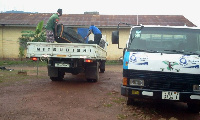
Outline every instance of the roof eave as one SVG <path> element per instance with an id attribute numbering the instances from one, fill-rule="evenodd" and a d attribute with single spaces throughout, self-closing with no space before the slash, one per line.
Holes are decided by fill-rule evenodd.
<path id="1" fill-rule="evenodd" d="M 28 25 L 22 24 L 1 24 L 1 26 L 5 26 L 18 27 L 36 27 L 36 25 L 30 25 L 26 24 Z"/>

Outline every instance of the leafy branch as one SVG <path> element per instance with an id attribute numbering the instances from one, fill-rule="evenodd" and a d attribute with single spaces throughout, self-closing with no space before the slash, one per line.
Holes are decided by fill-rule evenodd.
<path id="1" fill-rule="evenodd" d="M 25 51 L 27 48 L 27 42 L 45 42 L 46 40 L 46 38 L 45 31 L 43 31 L 43 27 L 44 21 L 40 21 L 37 25 L 36 29 L 34 30 L 36 31 L 23 31 L 21 32 L 22 34 L 20 38 L 19 39 L 19 45 L 20 43 L 19 52 L 19 56 L 21 60 L 22 60 L 22 59 L 25 55 Z"/>

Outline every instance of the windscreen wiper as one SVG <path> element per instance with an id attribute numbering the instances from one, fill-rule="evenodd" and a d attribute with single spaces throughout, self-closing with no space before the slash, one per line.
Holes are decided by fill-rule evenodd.
<path id="1" fill-rule="evenodd" d="M 130 51 L 145 51 L 147 50 L 141 49 L 127 49 Z"/>
<path id="2" fill-rule="evenodd" d="M 193 55 L 200 55 L 200 53 L 198 52 L 185 51 L 184 53 L 186 54 Z"/>
<path id="3" fill-rule="evenodd" d="M 172 52 L 185 54 L 190 55 L 200 55 L 198 52 L 194 52 L 181 50 L 163 50 L 166 51 Z"/>
<path id="4" fill-rule="evenodd" d="M 163 50 L 165 51 L 178 53 L 184 53 L 184 51 L 182 50 Z"/>
<path id="5" fill-rule="evenodd" d="M 132 51 L 145 52 L 156 53 L 160 52 L 158 51 L 146 49 L 129 49 L 128 50 Z"/>

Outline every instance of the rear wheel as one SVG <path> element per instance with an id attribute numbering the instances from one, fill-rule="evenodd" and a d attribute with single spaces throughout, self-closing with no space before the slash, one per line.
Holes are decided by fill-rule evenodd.
<path id="1" fill-rule="evenodd" d="M 80 73 L 78 72 L 72 72 L 72 75 L 78 75 Z"/>
<path id="2" fill-rule="evenodd" d="M 51 77 L 49 78 L 53 81 L 62 81 L 64 77 L 64 74 L 66 73 L 59 71 L 58 72 L 58 77 Z"/>
<path id="3" fill-rule="evenodd" d="M 53 81 L 61 81 L 62 79 L 58 77 L 51 77 L 49 78 Z"/>
<path id="4" fill-rule="evenodd" d="M 62 72 L 59 68 L 50 66 L 47 66 L 48 70 L 48 75 L 52 81 L 59 81 L 63 80 L 65 73 L 66 72 Z"/>

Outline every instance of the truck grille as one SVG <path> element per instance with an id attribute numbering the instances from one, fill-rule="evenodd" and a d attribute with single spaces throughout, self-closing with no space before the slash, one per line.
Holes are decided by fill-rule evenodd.
<path id="1" fill-rule="evenodd" d="M 189 88 L 189 84 L 185 83 L 170 82 L 165 82 L 153 81 L 153 80 L 149 82 L 149 85 L 147 85 L 147 88 L 151 89 L 162 90 L 167 90 L 182 91 L 190 91 Z"/>
<path id="2" fill-rule="evenodd" d="M 162 90 L 171 90 L 183 92 L 186 91 L 192 91 L 193 87 L 192 89 L 193 84 L 200 84 L 200 75 L 190 74 L 177 73 L 173 73 L 149 71 L 145 71 L 129 70 L 124 70 L 123 75 L 129 77 L 127 78 L 137 79 L 141 79 L 145 80 L 145 84 L 144 89 Z"/>

